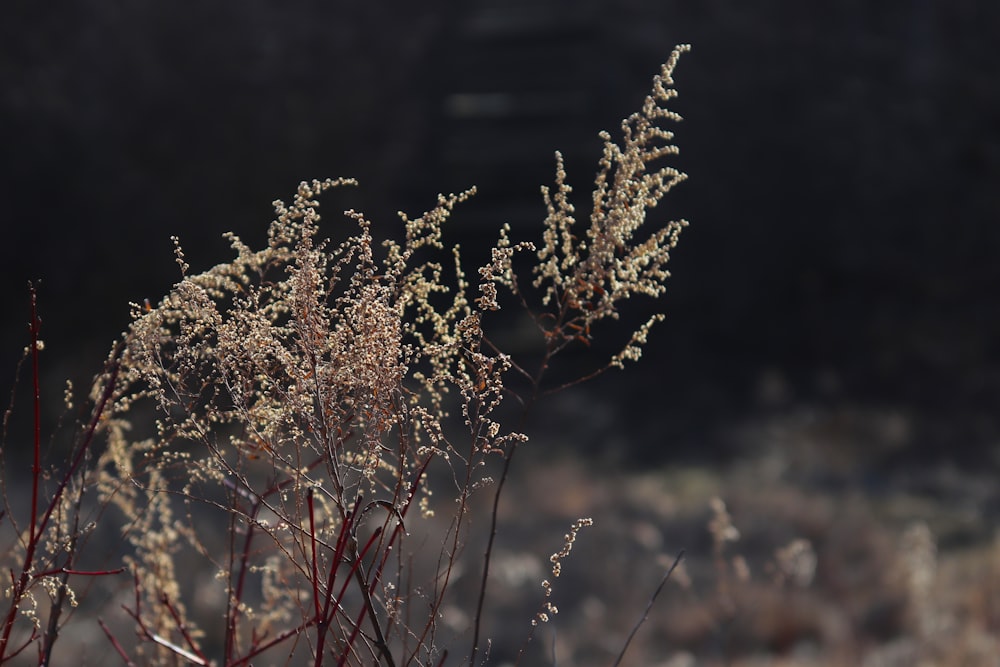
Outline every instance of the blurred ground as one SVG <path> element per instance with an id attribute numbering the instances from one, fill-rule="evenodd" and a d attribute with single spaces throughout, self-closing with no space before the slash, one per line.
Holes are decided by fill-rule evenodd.
<path id="1" fill-rule="evenodd" d="M 500 604 L 494 619 L 497 657 L 510 660 L 521 644 L 533 608 L 518 597 L 541 599 L 540 579 L 551 578 L 546 556 L 561 548 L 562 536 L 577 517 L 592 516 L 596 526 L 582 530 L 555 586 L 554 600 L 561 612 L 539 630 L 521 665 L 611 665 L 674 557 L 683 549 L 685 559 L 656 602 L 622 664 L 653 667 L 707 665 L 996 665 L 1000 649 L 1000 535 L 996 531 L 1000 499 L 994 474 L 916 463 L 884 470 L 878 452 L 896 448 L 906 417 L 845 406 L 836 410 L 801 405 L 795 409 L 746 422 L 722 435 L 738 453 L 725 463 L 685 463 L 660 467 L 599 467 L 572 453 L 575 443 L 563 442 L 558 454 L 527 450 L 506 500 L 494 589 Z M 542 448 L 553 443 L 543 439 L 530 446 Z"/>
<path id="2" fill-rule="evenodd" d="M 637 466 L 579 453 L 579 436 L 603 418 L 594 392 L 578 392 L 564 403 L 591 402 L 593 420 L 554 402 L 538 412 L 545 424 L 519 452 L 503 501 L 483 627 L 492 665 L 605 667 L 614 663 L 668 568 L 683 550 L 684 558 L 659 595 L 620 665 L 632 667 L 704 667 L 775 665 L 791 667 L 995 666 L 1000 652 L 1000 493 L 993 473 L 913 461 L 886 469 L 881 452 L 896 450 L 909 425 L 906 415 L 843 405 L 836 409 L 804 404 L 732 425 L 716 435 L 732 454 L 724 461 L 680 457 L 679 462 Z M 90 581 L 58 647 L 57 656 L 74 655 L 78 664 L 108 664 L 118 659 L 92 619 L 102 617 L 123 640 L 133 631 L 120 606 L 131 604 L 131 583 L 126 576 Z M 444 608 L 436 642 L 457 657 L 468 647 L 472 604 L 478 589 L 480 556 L 487 536 L 489 493 L 480 493 L 471 507 L 472 529 L 452 578 L 452 604 Z M 184 565 L 193 620 L 208 632 L 203 645 L 210 653 L 219 649 L 213 629 L 224 605 L 212 568 L 193 561 Z M 553 577 L 548 556 L 559 551 L 574 520 L 592 516 L 595 525 L 581 530 L 558 578 Z M 556 613 L 532 630 L 531 621 L 542 607 L 544 578 L 552 582 Z M 409 544 L 421 544 L 425 523 L 408 519 Z M 16 478 L 4 488 L 10 499 L 26 497 Z M 111 546 L 119 539 L 116 527 L 103 525 L 103 539 Z M 450 498 L 445 487 L 433 496 L 447 515 Z"/>

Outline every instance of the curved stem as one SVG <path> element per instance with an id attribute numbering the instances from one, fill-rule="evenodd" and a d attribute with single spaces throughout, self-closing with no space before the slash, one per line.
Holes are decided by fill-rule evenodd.
<path id="1" fill-rule="evenodd" d="M 520 442 L 514 439 L 506 456 L 496 490 L 493 496 L 490 521 L 490 530 L 484 555 L 484 559 L 477 600 L 473 634 L 473 639 L 469 662 L 470 667 L 475 667 L 478 653 L 483 611 L 488 584 L 489 573 L 493 549 L 498 531 L 499 509 L 500 499 L 511 468 L 511 464 Z M 547 350 L 532 381 L 531 395 L 527 401 L 522 401 L 523 409 L 518 430 L 522 429 L 536 400 L 540 394 L 539 389 L 550 360 L 555 352 L 550 345 Z"/>

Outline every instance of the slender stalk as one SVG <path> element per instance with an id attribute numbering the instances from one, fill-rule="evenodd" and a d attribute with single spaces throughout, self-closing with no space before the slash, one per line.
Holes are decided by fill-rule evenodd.
<path id="1" fill-rule="evenodd" d="M 118 654 L 120 656 L 127 667 L 136 667 L 134 662 L 129 657 L 123 646 L 120 643 L 111 631 L 109 627 L 105 624 L 104 620 L 99 618 L 98 623 L 102 630 L 105 634 Z"/>
<path id="2" fill-rule="evenodd" d="M 33 447 L 32 488 L 29 542 L 32 552 L 38 536 L 37 530 L 39 482 L 41 477 L 40 454 L 41 447 L 40 442 L 41 424 L 40 389 L 39 356 L 39 335 L 40 323 L 37 312 L 37 294 L 35 289 L 32 285 L 31 292 L 31 320 L 30 327 L 31 355 L 33 390 Z"/>
<path id="3" fill-rule="evenodd" d="M 469 663 L 470 667 L 475 667 L 478 653 L 484 604 L 487 592 L 489 572 L 491 563 L 494 544 L 498 533 L 499 507 L 501 496 L 510 471 L 512 462 L 518 448 L 519 443 L 515 440 L 504 458 L 504 462 L 500 478 L 493 496 L 490 520 L 490 530 L 484 555 L 482 571 L 477 601 L 473 633 L 473 640 Z M 530 411 L 538 396 L 542 379 L 554 353 L 553 348 L 549 347 L 539 366 L 538 370 L 532 380 L 532 396 L 526 401 L 522 401 L 521 426 L 527 421 Z"/>
<path id="4" fill-rule="evenodd" d="M 190 652 L 196 655 L 202 662 L 202 664 L 209 664 L 209 660 L 198 648 L 196 643 L 190 633 L 186 623 L 180 612 L 177 609 L 170 601 L 168 597 L 164 594 L 161 598 L 161 602 L 167 609 L 176 624 L 176 628 L 184 639 L 190 649 Z"/>
<path id="5" fill-rule="evenodd" d="M 652 608 L 657 598 L 663 589 L 665 585 L 682 560 L 685 552 L 681 549 L 670 568 L 666 572 L 649 600 L 641 618 L 636 623 L 633 627 L 612 667 L 618 667 L 639 629 L 647 619 Z"/>
<path id="6" fill-rule="evenodd" d="M 31 317 L 29 325 L 33 389 L 33 452 L 31 510 L 27 544 L 23 563 L 18 578 L 11 570 L 11 580 L 12 584 L 11 601 L 0 638 L 0 663 L 7 657 L 10 637 L 20 604 L 31 580 L 31 572 L 38 543 L 38 534 L 40 530 L 38 518 L 38 506 L 39 484 L 41 474 L 40 459 L 40 377 L 38 360 L 39 352 L 39 321 L 37 311 L 37 293 L 33 284 L 30 288 Z"/>
<path id="7" fill-rule="evenodd" d="M 95 436 L 101 416 L 113 396 L 119 368 L 119 349 L 113 355 L 106 385 L 94 409 L 71 464 L 60 480 L 46 508 L 39 518 L 39 487 L 41 479 L 40 452 L 41 446 L 39 345 L 40 321 L 37 311 L 37 291 L 31 285 L 31 322 L 29 327 L 31 342 L 34 416 L 31 515 L 25 553 L 19 576 L 10 570 L 11 589 L 10 602 L 0 638 L 0 663 L 24 649 L 25 644 L 14 651 L 10 650 L 10 637 L 22 602 L 35 578 L 32 572 L 35 565 L 37 551 L 53 514 L 60 505 L 64 492 L 82 464 Z M 33 631 L 27 642 L 29 644 L 37 638 L 37 633 Z"/>
<path id="8" fill-rule="evenodd" d="M 321 610 L 320 591 L 316 542 L 315 511 L 313 491 L 311 487 L 307 492 L 307 503 L 309 526 L 309 538 L 311 550 L 311 574 L 312 596 L 314 607 L 314 615 L 316 620 L 317 634 L 315 663 L 316 667 L 321 667 L 327 626 Z M 330 581 L 326 586 L 329 590 Z"/>

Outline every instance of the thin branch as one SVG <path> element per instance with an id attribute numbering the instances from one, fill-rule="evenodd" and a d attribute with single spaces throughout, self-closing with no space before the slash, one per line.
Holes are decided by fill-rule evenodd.
<path id="1" fill-rule="evenodd" d="M 618 667 L 640 627 L 645 623 L 656 600 L 674 571 L 678 567 L 684 556 L 684 552 L 682 549 L 678 554 L 670 568 L 666 572 L 647 604 L 642 616 L 633 627 L 612 667 Z"/>
<path id="2" fill-rule="evenodd" d="M 103 619 L 99 618 L 97 622 L 111 643 L 113 647 L 122 659 L 127 667 L 138 667 L 129 657 L 125 650 L 106 624 Z"/>

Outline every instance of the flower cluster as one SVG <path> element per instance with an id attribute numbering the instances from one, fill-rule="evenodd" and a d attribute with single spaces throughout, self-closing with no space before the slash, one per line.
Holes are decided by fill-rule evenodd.
<path id="1" fill-rule="evenodd" d="M 561 154 L 556 154 L 556 188 L 542 190 L 548 213 L 541 246 L 537 251 L 538 263 L 534 268 L 534 286 L 544 290 L 543 304 L 549 307 L 557 338 L 589 339 L 592 325 L 607 318 L 617 319 L 619 303 L 637 294 L 660 297 L 670 274 L 666 266 L 687 222 L 683 220 L 671 221 L 641 238 L 640 232 L 647 220 L 647 215 L 673 187 L 688 177 L 670 164 L 662 164 L 663 158 L 677 154 L 672 132 L 662 127 L 662 121 L 679 122 L 682 117 L 664 106 L 678 94 L 673 86 L 673 72 L 681 55 L 690 49 L 689 44 L 676 47 L 654 80 L 652 92 L 646 98 L 642 109 L 621 122 L 622 142 L 617 144 L 607 132 L 600 133 L 604 146 L 593 192 L 588 227 L 582 239 L 576 231 L 575 209 L 570 200 L 571 191 Z M 624 350 L 612 359 L 611 366 L 621 367 L 626 360 L 637 361 L 650 327 L 663 316 L 658 314 L 645 323 L 634 335 Z"/>
<path id="2" fill-rule="evenodd" d="M 665 268 L 684 222 L 672 222 L 640 239 L 647 212 L 685 175 L 658 162 L 677 151 L 660 122 L 680 118 L 663 106 L 677 94 L 669 86 L 682 45 L 668 59 L 641 111 L 624 120 L 620 146 L 605 133 L 588 231 L 578 239 L 562 157 L 557 155 L 556 190 L 542 190 L 549 211 L 540 245 L 512 242 L 506 226 L 475 286 L 468 284 L 457 247 L 446 253 L 441 230 L 454 209 L 475 191 L 439 197 L 434 208 L 415 219 L 401 213 L 403 240 L 377 243 L 372 221 L 353 209 L 344 214 L 353 231 L 338 244 L 322 236 L 318 200 L 326 190 L 355 184 L 351 179 L 302 182 L 290 205 L 277 200 L 265 247 L 257 251 L 230 234 L 234 258 L 194 274 L 176 242 L 182 278 L 158 304 L 137 305 L 114 368 L 97 386 L 110 386 L 115 398 L 101 420 L 108 445 L 97 463 L 101 498 L 127 517 L 128 563 L 136 579 L 136 596 L 131 610 L 150 663 L 207 659 L 200 649 L 203 630 L 186 602 L 193 593 L 181 573 L 195 559 L 215 569 L 216 598 L 226 625 L 221 651 L 229 665 L 301 653 L 318 664 L 328 654 L 352 664 L 439 663 L 435 627 L 473 519 L 471 496 L 491 484 L 490 461 L 504 461 L 497 499 L 513 452 L 527 437 L 504 429 L 498 412 L 510 390 L 505 376 L 512 368 L 538 384 L 551 356 L 575 340 L 589 341 L 591 324 L 618 316 L 619 303 L 635 294 L 659 296 L 668 273 Z M 484 333 L 485 314 L 500 308 L 498 285 L 511 289 L 535 319 L 546 343 L 545 361 L 532 373 L 496 346 Z M 541 303 L 533 307 L 519 289 L 513 258 L 533 251 L 539 260 L 533 271 Z M 428 517 L 447 514 L 435 538 L 410 538 L 416 516 Z M 654 317 L 606 367 L 637 359 Z M 579 520 L 552 561 L 555 578 L 578 533 L 590 520 Z M 432 555 L 414 545 L 441 544 Z"/>

